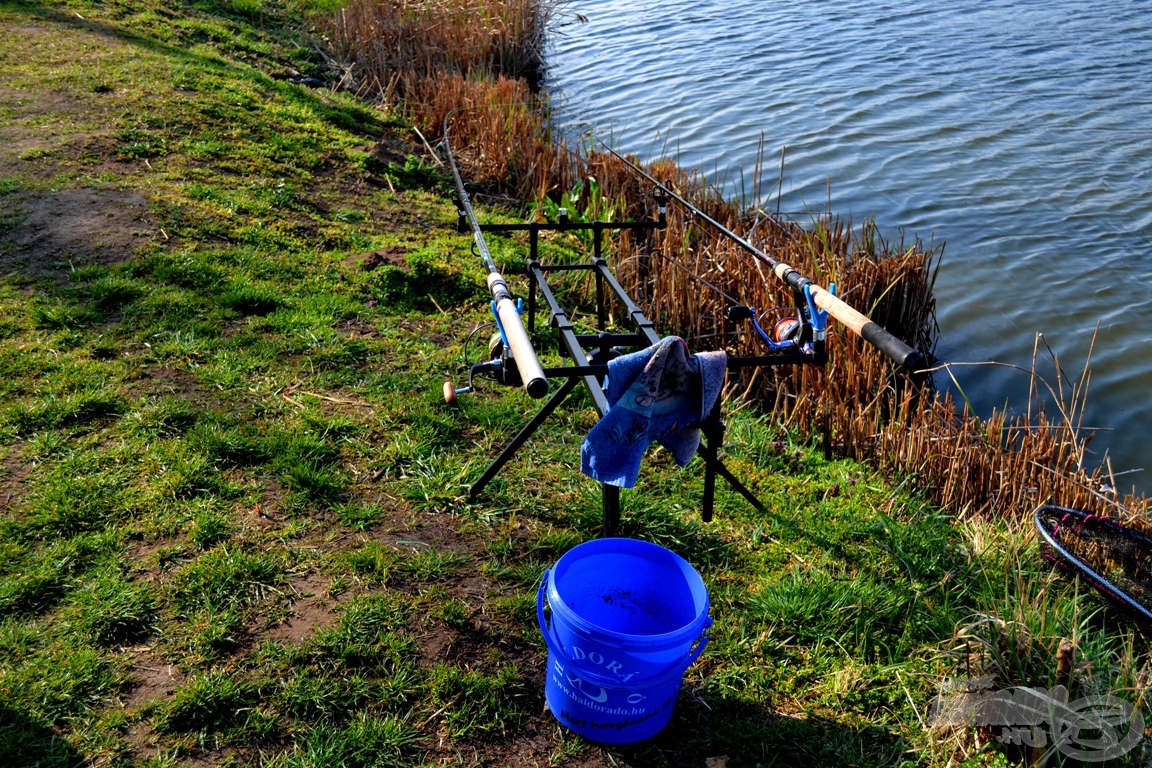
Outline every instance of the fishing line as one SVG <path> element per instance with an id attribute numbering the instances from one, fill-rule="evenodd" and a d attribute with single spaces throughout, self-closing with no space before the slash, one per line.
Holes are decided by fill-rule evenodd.
<path id="1" fill-rule="evenodd" d="M 716 293 L 734 305 L 743 305 L 744 303 L 723 290 L 714 284 L 699 275 L 673 257 L 658 249 L 652 252 L 671 263 L 675 267 L 680 270 L 693 279 Z"/>
<path id="2" fill-rule="evenodd" d="M 462 358 L 464 364 L 468 365 L 469 360 L 468 353 L 468 349 L 471 343 L 478 333 L 488 328 L 498 328 L 496 321 L 487 321 L 482 323 L 477 324 L 464 340 Z"/>
<path id="3" fill-rule="evenodd" d="M 673 257 L 668 255 L 661 250 L 656 250 L 652 252 L 661 257 L 683 272 L 691 279 L 710 289 L 723 298 L 729 303 L 729 307 L 744 307 L 746 304 L 696 273 Z M 725 338 L 726 334 L 713 332 L 709 334 L 697 334 L 692 337 L 692 341 L 697 342 L 703 339 L 712 338 Z M 782 313 L 787 309 L 783 307 L 772 307 L 758 312 L 757 320 L 772 313 Z M 711 318 L 715 322 L 717 318 Z"/>

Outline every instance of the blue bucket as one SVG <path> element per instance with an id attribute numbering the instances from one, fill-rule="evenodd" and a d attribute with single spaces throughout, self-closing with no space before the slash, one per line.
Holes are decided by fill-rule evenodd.
<path id="1" fill-rule="evenodd" d="M 563 726 L 592 741 L 614 744 L 634 743 L 654 736 L 669 723 L 684 673 L 706 647 L 710 625 L 708 592 L 699 574 L 684 558 L 653 543 L 627 538 L 602 538 L 580 544 L 565 553 L 542 578 L 537 601 L 538 622 L 548 649 L 545 696 L 549 709 Z M 545 602 L 551 610 L 551 623 L 545 619 Z"/>

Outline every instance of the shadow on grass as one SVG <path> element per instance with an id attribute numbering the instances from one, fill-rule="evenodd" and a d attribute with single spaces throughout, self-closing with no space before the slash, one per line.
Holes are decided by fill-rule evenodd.
<path id="1" fill-rule="evenodd" d="M 727 768 L 756 768 L 772 766 L 802 766 L 806 768 L 897 765 L 910 747 L 896 732 L 870 725 L 852 726 L 815 716 L 781 714 L 768 707 L 731 699 L 710 699 L 706 706 L 686 706 L 683 694 L 669 725 L 653 739 L 639 744 L 606 748 L 621 765 L 649 768 L 697 768 L 719 764 Z"/>
<path id="2" fill-rule="evenodd" d="M 50 728 L 7 706 L 0 704 L 0 764 L 9 768 L 72 768 L 84 764 L 83 758 L 69 744 Z"/>

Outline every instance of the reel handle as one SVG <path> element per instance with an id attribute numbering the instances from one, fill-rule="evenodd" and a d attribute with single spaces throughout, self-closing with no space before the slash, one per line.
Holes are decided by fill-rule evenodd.
<path id="1" fill-rule="evenodd" d="M 458 403 L 458 395 L 468 394 L 474 392 L 476 388 L 470 383 L 462 388 L 456 388 L 451 380 L 446 380 L 443 385 L 443 399 L 446 404 L 451 405 Z"/>

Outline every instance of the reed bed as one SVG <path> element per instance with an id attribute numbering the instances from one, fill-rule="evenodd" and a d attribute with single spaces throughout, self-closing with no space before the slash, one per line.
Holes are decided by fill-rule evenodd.
<path id="1" fill-rule="evenodd" d="M 519 200 L 534 200 L 571 185 L 578 178 L 579 168 L 576 157 L 562 141 L 553 140 L 548 126 L 544 101 L 530 90 L 524 81 L 500 75 L 487 80 L 476 80 L 453 74 L 429 83 L 412 96 L 409 102 L 417 128 L 429 136 L 438 136 L 447 128 L 451 133 L 454 153 L 466 170 L 469 182 L 491 192 L 506 192 Z"/>
<path id="2" fill-rule="evenodd" d="M 1148 516 L 1148 499 L 1133 493 L 1121 496 L 1107 466 L 1091 466 L 1086 458 L 1091 433 L 1081 424 L 1088 391 L 1087 372 L 1072 386 L 1061 370 L 1051 385 L 1039 374 L 1039 358 L 1027 372 L 1035 384 L 1027 413 L 1012 417 L 999 410 L 982 419 L 941 391 L 912 384 L 895 372 L 877 350 L 833 322 L 829 329 L 829 362 L 824 368 L 792 367 L 746 372 L 733 384 L 745 397 L 773 410 L 781 424 L 805 434 L 824 435 L 837 454 L 868 461 L 897 477 L 905 477 L 936 502 L 959 515 L 1027 522 L 1036 506 L 1051 502 L 1120 517 L 1129 522 Z M 650 166 L 654 177 L 667 179 L 707 213 L 735 231 L 748 233 L 755 245 L 823 285 L 836 281 L 843 298 L 932 360 L 937 331 L 933 288 L 940 252 L 917 243 L 892 246 L 881 239 L 870 221 L 854 235 L 850 226 L 835 218 L 818 218 L 805 226 L 737 208 L 699 178 L 664 161 Z M 788 287 L 734 244 L 721 240 L 679 210 L 671 208 L 668 228 L 650 241 L 623 241 L 618 252 L 622 280 L 661 324 L 690 338 L 721 339 L 733 354 L 762 353 L 762 344 L 751 332 L 736 333 L 724 323 L 724 308 L 732 300 L 760 309 L 764 328 L 794 311 Z M 636 195 L 630 171 L 616 186 L 611 156 L 591 163 L 604 190 Z"/>
<path id="3" fill-rule="evenodd" d="M 650 214 L 653 191 L 612 155 L 591 149 L 575 150 L 551 134 L 547 98 L 538 92 L 545 27 L 560 4 L 538 0 L 355 0 L 329 21 L 328 32 L 356 87 L 394 104 L 424 136 L 437 137 L 450 124 L 453 146 L 469 181 L 489 191 L 510 194 L 527 206 L 548 197 L 554 201 L 584 180 L 593 179 L 607 209 L 626 219 Z M 880 353 L 834 324 L 829 330 L 830 363 L 823 369 L 807 367 L 752 371 L 732 380 L 734 392 L 774 412 L 782 426 L 824 438 L 839 454 L 872 462 L 894 475 L 907 477 L 936 502 L 960 515 L 1024 521 L 1039 504 L 1051 502 L 1131 519 L 1148 515 L 1148 500 L 1133 493 L 1120 497 L 1106 467 L 1089 467 L 1084 460 L 1088 437 L 1079 424 L 1087 383 L 1070 393 L 1054 388 L 1055 401 L 1037 396 L 1025 416 L 978 418 L 935 389 L 915 386 L 893 372 Z M 823 286 L 836 281 L 845 300 L 931 359 L 937 334 L 933 286 L 940 253 L 919 244 L 885 243 L 871 221 L 857 229 L 834 217 L 818 217 L 803 225 L 735 205 L 697 175 L 661 159 L 646 166 L 711 215 Z M 683 335 L 698 349 L 724 345 L 735 354 L 757 354 L 757 338 L 726 323 L 723 310 L 734 300 L 760 309 L 764 327 L 792 311 L 793 299 L 779 279 L 673 204 L 665 231 L 642 237 L 623 235 L 611 248 L 622 283 L 665 332 Z"/>
<path id="4" fill-rule="evenodd" d="M 380 99 L 407 116 L 422 135 L 435 140 L 448 128 L 460 140 L 452 142 L 471 182 L 490 189 L 508 191 L 520 199 L 535 199 L 571 183 L 575 177 L 570 172 L 569 153 L 562 142 L 553 140 L 546 101 L 535 92 L 543 71 L 543 45 L 546 25 L 557 5 L 546 0 L 355 0 L 328 20 L 324 27 L 351 87 L 363 95 Z"/>
<path id="5" fill-rule="evenodd" d="M 542 75 L 545 26 L 553 5 L 539 0 L 354 0 L 328 20 L 327 30 L 335 45 L 334 52 L 353 65 L 363 86 L 402 100 L 426 85 L 428 80 L 454 74 L 470 78 L 486 78 L 498 73 L 536 85 Z"/>

